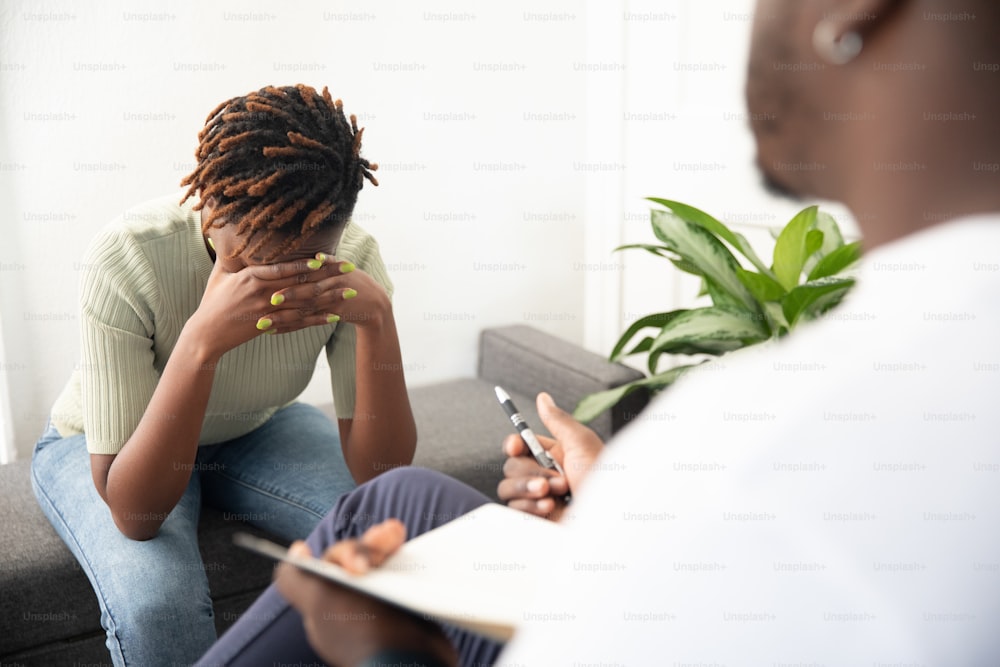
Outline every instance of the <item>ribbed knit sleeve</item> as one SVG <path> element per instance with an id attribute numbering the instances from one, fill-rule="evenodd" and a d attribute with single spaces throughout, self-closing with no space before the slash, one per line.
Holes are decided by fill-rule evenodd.
<path id="1" fill-rule="evenodd" d="M 327 357 L 331 373 L 331 384 L 338 419 L 353 419 L 356 394 L 355 382 L 356 342 L 356 333 L 352 324 L 342 322 L 337 324 L 336 332 L 327 345 Z M 393 285 L 381 256 L 376 240 L 353 222 L 347 226 L 338 245 L 336 255 L 338 259 L 344 259 L 352 261 L 358 269 L 365 271 L 385 289 L 390 299 L 393 295 Z"/>
<path id="2" fill-rule="evenodd" d="M 85 261 L 81 285 L 82 362 L 80 367 L 83 419 L 89 453 L 117 454 L 131 436 L 143 415 L 160 377 L 153 364 L 154 305 L 157 295 L 156 280 L 141 249 L 129 233 L 118 231 L 103 234 L 92 243 Z"/>

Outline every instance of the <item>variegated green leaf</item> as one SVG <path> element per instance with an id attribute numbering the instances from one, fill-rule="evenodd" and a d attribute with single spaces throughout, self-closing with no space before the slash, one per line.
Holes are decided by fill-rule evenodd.
<path id="1" fill-rule="evenodd" d="M 812 320 L 820 317 L 828 311 L 838 305 L 850 291 L 850 285 L 846 289 L 838 291 L 833 291 L 820 297 L 807 308 L 799 318 L 800 323 L 804 320 Z"/>
<path id="2" fill-rule="evenodd" d="M 700 269 L 695 265 L 683 259 L 669 258 L 672 264 L 680 270 L 687 273 L 700 277 L 704 277 L 704 275 Z"/>
<path id="3" fill-rule="evenodd" d="M 824 243 L 820 250 L 820 254 L 824 256 L 843 246 L 845 242 L 838 224 L 835 218 L 825 211 L 817 211 L 815 228 L 823 232 L 824 236 Z"/>
<path id="4" fill-rule="evenodd" d="M 750 311 L 759 312 L 759 307 L 752 295 L 738 278 L 737 269 L 741 268 L 733 255 L 714 235 L 704 228 L 696 224 L 688 222 L 670 211 L 659 211 L 653 210 L 652 215 L 654 232 L 661 241 L 684 260 L 698 267 L 704 276 L 711 279 L 720 288 L 726 291 Z"/>
<path id="5" fill-rule="evenodd" d="M 861 253 L 861 242 L 854 242 L 835 249 L 821 259 L 810 272 L 807 279 L 811 281 L 840 273 L 860 259 Z"/>
<path id="6" fill-rule="evenodd" d="M 714 306 L 690 310 L 672 319 L 661 331 L 654 341 L 649 353 L 675 353 L 692 354 L 697 353 L 720 354 L 769 338 L 763 314 L 755 314 L 740 310 Z"/>
<path id="7" fill-rule="evenodd" d="M 654 392 L 671 384 L 688 370 L 700 364 L 694 364 L 675 367 L 659 374 L 637 380 L 612 389 L 588 395 L 581 400 L 574 410 L 573 414 L 574 418 L 583 423 L 588 423 L 613 406 L 626 396 L 636 390 L 644 387 Z"/>
<path id="8" fill-rule="evenodd" d="M 844 245 L 843 236 L 834 217 L 823 211 L 817 211 L 815 229 L 823 233 L 823 242 L 819 249 L 808 256 L 803 268 L 804 273 L 808 275 L 813 271 L 817 263 L 827 255 Z"/>
<path id="9" fill-rule="evenodd" d="M 771 324 L 772 337 L 782 337 L 788 333 L 790 326 L 785 316 L 780 302 L 769 302 L 765 304 L 765 309 Z"/>
<path id="10" fill-rule="evenodd" d="M 703 292 L 709 296 L 714 306 L 728 307 L 739 310 L 746 310 L 742 302 L 720 288 L 710 279 L 706 277 L 703 280 Z M 738 272 L 744 270 L 741 268 L 737 268 Z M 758 304 L 758 308 L 755 312 L 760 313 Z"/>
<path id="11" fill-rule="evenodd" d="M 788 293 L 782 302 L 783 312 L 791 328 L 815 304 L 824 299 L 835 298 L 839 300 L 854 284 L 855 280 L 848 278 L 826 277 L 799 285 Z"/>
<path id="12" fill-rule="evenodd" d="M 638 244 L 627 244 L 616 247 L 613 251 L 616 252 L 623 250 L 634 249 L 641 249 L 660 257 L 670 258 L 669 249 L 668 247 L 658 245 L 637 243 Z"/>
<path id="13" fill-rule="evenodd" d="M 750 291 L 759 302 L 778 301 L 786 294 L 786 290 L 775 280 L 767 275 L 757 273 L 741 269 L 738 273 L 739 277 L 743 283 Z"/>
<path id="14" fill-rule="evenodd" d="M 634 347 L 630 351 L 622 353 L 621 357 L 629 356 L 643 352 L 647 352 L 651 348 L 654 338 L 650 336 L 646 336 Z"/>
<path id="15" fill-rule="evenodd" d="M 625 356 L 622 352 L 626 346 L 638 332 L 645 328 L 655 328 L 660 329 L 670 321 L 687 310 L 677 310 L 675 311 L 665 312 L 652 314 L 641 318 L 629 326 L 620 338 L 614 347 L 610 356 L 610 361 L 618 361 Z M 634 349 L 629 354 L 639 351 Z"/>
<path id="16" fill-rule="evenodd" d="M 675 201 L 657 198 L 647 198 L 648 200 L 665 206 L 686 221 L 699 225 L 726 242 L 744 256 L 763 274 L 773 276 L 769 267 L 761 261 L 749 243 L 743 235 L 733 231 L 713 216 L 692 206 Z"/>

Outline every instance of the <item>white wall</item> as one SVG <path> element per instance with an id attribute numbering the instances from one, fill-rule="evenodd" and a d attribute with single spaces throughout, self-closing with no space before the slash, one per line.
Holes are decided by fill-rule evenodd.
<path id="1" fill-rule="evenodd" d="M 526 322 L 606 354 L 624 323 L 643 313 L 674 306 L 688 291 L 659 263 L 636 254 L 610 255 L 616 244 L 650 239 L 645 195 L 666 196 L 701 206 L 722 217 L 781 222 L 797 207 L 771 202 L 756 187 L 750 139 L 742 119 L 742 84 L 750 0 L 571 0 L 311 2 L 150 2 L 6 0 L 0 7 L 0 181 L 4 237 L 0 252 L 0 327 L 7 359 L 0 359 L 19 456 L 26 456 L 78 355 L 76 289 L 81 254 L 92 234 L 126 206 L 173 190 L 192 166 L 196 135 L 208 111 L 223 99 L 272 83 L 326 84 L 366 126 L 365 155 L 380 163 L 380 187 L 362 191 L 355 218 L 378 237 L 396 283 L 395 309 L 411 386 L 474 372 L 476 334 L 487 325 Z M 304 398 L 315 401 L 329 400 L 322 368 Z M 717 71 L 690 72 L 685 63 L 718 63 Z"/>

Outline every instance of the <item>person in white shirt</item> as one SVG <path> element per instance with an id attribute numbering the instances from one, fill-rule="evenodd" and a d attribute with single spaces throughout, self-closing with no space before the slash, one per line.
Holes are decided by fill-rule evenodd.
<path id="1" fill-rule="evenodd" d="M 992 0 L 760 0 L 756 12 L 746 95 L 761 169 L 770 186 L 793 195 L 843 201 L 859 221 L 867 251 L 856 287 L 838 309 L 779 343 L 763 345 L 723 358 L 724 372 L 692 373 L 655 400 L 606 450 L 592 432 L 540 395 L 539 410 L 555 440 L 544 441 L 566 470 L 565 478 L 542 472 L 513 437 L 504 443 L 509 458 L 499 492 L 513 507 L 562 519 L 568 531 L 563 550 L 550 555 L 548 584 L 541 590 L 519 591 L 532 611 L 496 660 L 499 665 L 998 665 L 1000 660 L 1000 413 L 1000 176 L 999 4 Z M 277 589 L 298 611 L 312 649 L 330 664 L 453 664 L 471 655 L 436 627 L 283 564 L 277 575 Z M 404 529 L 390 520 L 331 547 L 325 557 L 357 570 L 377 565 L 405 539 Z M 349 608 L 374 614 L 372 623 L 339 623 Z M 370 484 L 405 484 L 405 470 Z M 829 112 L 851 112 L 858 121 L 832 122 Z M 575 499 L 567 509 L 558 499 L 569 487 Z"/>

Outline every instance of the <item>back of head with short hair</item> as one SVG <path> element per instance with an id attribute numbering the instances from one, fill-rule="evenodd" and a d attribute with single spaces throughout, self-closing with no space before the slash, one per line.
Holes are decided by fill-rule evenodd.
<path id="1" fill-rule="evenodd" d="M 358 130 L 356 116 L 345 117 L 341 100 L 333 100 L 325 86 L 321 94 L 307 85 L 271 87 L 223 102 L 210 113 L 199 136 L 196 168 L 180 184 L 190 186 L 181 203 L 197 193 L 201 198 L 194 210 L 200 210 L 208 200 L 215 199 L 215 206 L 203 221 L 203 231 L 232 222 L 244 241 L 232 253 L 256 252 L 278 237 L 266 260 L 294 251 L 311 232 L 347 224 L 365 179 L 378 186 L 372 172 L 378 167 L 360 156 L 363 128 Z"/>

